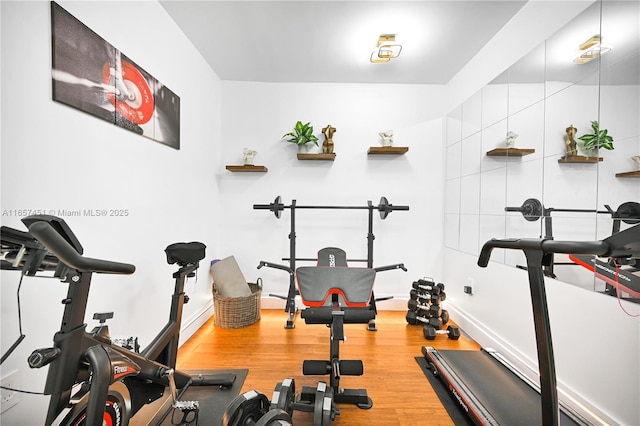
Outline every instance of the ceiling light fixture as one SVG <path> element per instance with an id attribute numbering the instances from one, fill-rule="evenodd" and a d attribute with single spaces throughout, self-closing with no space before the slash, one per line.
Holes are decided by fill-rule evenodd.
<path id="1" fill-rule="evenodd" d="M 583 51 L 600 44 L 601 39 L 599 35 L 594 35 L 594 36 L 590 38 L 584 42 L 579 46 L 579 50 Z"/>
<path id="2" fill-rule="evenodd" d="M 398 57 L 402 49 L 402 45 L 395 43 L 395 34 L 383 34 L 379 36 L 376 50 L 373 51 L 369 60 L 373 63 L 381 63 L 388 62 L 392 59 Z"/>
<path id="3" fill-rule="evenodd" d="M 582 64 L 587 63 L 596 58 L 610 51 L 611 47 L 602 45 L 600 35 L 594 35 L 579 46 L 580 55 L 573 60 L 574 63 Z"/>

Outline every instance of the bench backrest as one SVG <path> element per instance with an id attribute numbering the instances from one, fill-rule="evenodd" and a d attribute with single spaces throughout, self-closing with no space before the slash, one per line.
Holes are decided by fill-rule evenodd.
<path id="1" fill-rule="evenodd" d="M 333 247 L 323 248 L 318 253 L 318 266 L 312 267 L 300 267 L 296 269 L 296 278 L 302 301 L 306 306 L 315 307 L 323 306 L 331 302 L 331 296 L 337 293 L 348 307 L 368 307 L 372 294 L 376 271 L 371 268 L 353 268 L 347 267 L 345 250 Z"/>

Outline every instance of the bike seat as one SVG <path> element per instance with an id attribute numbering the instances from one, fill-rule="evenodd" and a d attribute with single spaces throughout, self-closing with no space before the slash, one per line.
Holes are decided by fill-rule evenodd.
<path id="1" fill-rule="evenodd" d="M 205 257 L 206 246 L 200 242 L 190 242 L 188 243 L 180 242 L 178 243 L 173 243 L 166 247 L 165 252 L 167 256 L 167 262 L 170 264 L 176 263 L 181 266 L 197 263 Z"/>

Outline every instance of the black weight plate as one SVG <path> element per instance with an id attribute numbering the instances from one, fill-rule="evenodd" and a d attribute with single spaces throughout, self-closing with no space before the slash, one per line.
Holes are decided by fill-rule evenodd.
<path id="1" fill-rule="evenodd" d="M 522 210 L 521 211 L 524 218 L 528 221 L 537 221 L 543 214 L 543 207 L 542 203 L 538 200 L 534 198 L 530 198 L 525 201 L 522 206 Z"/>
<path id="2" fill-rule="evenodd" d="M 378 207 L 378 209 L 380 213 L 380 218 L 384 220 L 388 215 L 390 211 L 389 207 L 389 203 L 386 197 L 382 196 L 380 200 Z"/>
<path id="3" fill-rule="evenodd" d="M 281 216 L 281 213 L 283 209 L 283 206 L 281 202 L 281 197 L 279 196 L 277 196 L 274 201 L 274 205 L 273 203 L 274 209 L 274 214 L 278 220 Z"/>
<path id="4" fill-rule="evenodd" d="M 295 380 L 292 378 L 286 378 L 284 381 L 277 384 L 272 398 L 271 407 L 275 409 L 279 409 L 284 411 L 290 415 L 294 414 L 293 413 L 293 405 L 295 401 Z"/>
<path id="5" fill-rule="evenodd" d="M 227 406 L 223 414 L 223 418 L 222 425 L 226 426 L 230 425 L 233 420 L 234 422 L 236 417 L 240 406 L 247 400 L 244 394 L 242 394 L 234 398 Z"/>
<path id="6" fill-rule="evenodd" d="M 333 389 L 329 387 L 325 393 L 325 402 L 323 406 L 322 415 L 322 426 L 331 425 L 335 417 L 335 414 L 333 406 Z"/>
<path id="7" fill-rule="evenodd" d="M 265 395 L 257 391 L 253 390 L 237 396 L 227 407 L 223 415 L 222 426 L 242 426 L 257 422 L 263 415 L 269 411 L 269 400 Z"/>
<path id="8" fill-rule="evenodd" d="M 273 409 L 268 412 L 261 417 L 255 424 L 255 426 L 292 426 L 292 416 L 283 410 L 279 409 Z"/>
<path id="9" fill-rule="evenodd" d="M 328 398 L 327 391 L 327 386 L 325 382 L 318 382 L 317 389 L 316 388 L 314 407 L 313 422 L 313 426 L 325 426 L 331 423 L 325 423 L 325 418 L 327 409 L 326 405 L 330 411 L 332 403 L 331 398 Z"/>
<path id="10" fill-rule="evenodd" d="M 272 395 L 270 408 L 271 407 L 273 409 L 277 408 L 278 403 L 279 401 L 282 388 L 282 382 L 278 382 L 275 387 Z"/>

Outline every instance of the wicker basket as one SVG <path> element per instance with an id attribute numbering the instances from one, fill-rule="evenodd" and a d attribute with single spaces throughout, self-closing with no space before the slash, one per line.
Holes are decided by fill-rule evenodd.
<path id="1" fill-rule="evenodd" d="M 260 304 L 262 288 L 262 281 L 259 277 L 256 283 L 248 283 L 252 293 L 250 296 L 242 297 L 223 297 L 218 294 L 214 282 L 213 287 L 214 313 L 214 325 L 223 328 L 242 328 L 257 322 L 260 318 Z"/>

